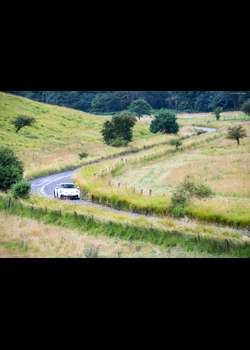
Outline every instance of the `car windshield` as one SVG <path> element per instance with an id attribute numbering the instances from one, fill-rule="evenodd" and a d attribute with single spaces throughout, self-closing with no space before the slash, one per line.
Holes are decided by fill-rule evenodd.
<path id="1" fill-rule="evenodd" d="M 72 189 L 76 188 L 74 184 L 61 184 L 60 187 L 62 189 Z"/>

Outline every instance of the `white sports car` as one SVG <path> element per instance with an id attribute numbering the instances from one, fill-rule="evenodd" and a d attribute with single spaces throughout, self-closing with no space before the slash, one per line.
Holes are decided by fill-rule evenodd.
<path id="1" fill-rule="evenodd" d="M 56 197 L 60 199 L 64 199 L 66 198 L 80 200 L 80 191 L 78 186 L 77 189 L 73 183 L 61 183 L 60 185 L 58 184 L 56 188 L 54 190 L 54 197 Z"/>

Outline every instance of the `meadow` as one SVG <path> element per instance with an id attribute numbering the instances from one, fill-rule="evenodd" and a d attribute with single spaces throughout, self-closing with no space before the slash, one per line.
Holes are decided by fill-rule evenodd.
<path id="1" fill-rule="evenodd" d="M 117 208 L 146 214 L 162 216 L 170 214 L 189 217 L 203 221 L 250 229 L 250 200 L 250 184 L 249 180 L 250 168 L 250 138 L 245 138 L 238 147 L 236 142 L 225 140 L 227 128 L 235 122 L 231 123 L 221 123 L 221 128 L 214 134 L 195 138 L 184 143 L 182 148 L 177 151 L 169 146 L 159 147 L 139 155 L 128 157 L 119 163 L 115 162 L 103 163 L 99 165 L 91 166 L 87 170 L 83 170 L 74 174 L 74 180 L 82 189 L 85 197 L 100 203 L 106 203 Z M 202 182 L 206 184 L 214 191 L 215 195 L 211 198 L 193 201 L 187 206 L 178 211 L 171 210 L 170 204 L 173 191 L 183 180 L 188 175 L 192 176 L 196 182 Z M 249 136 L 250 132 L 249 122 L 242 122 Z"/>

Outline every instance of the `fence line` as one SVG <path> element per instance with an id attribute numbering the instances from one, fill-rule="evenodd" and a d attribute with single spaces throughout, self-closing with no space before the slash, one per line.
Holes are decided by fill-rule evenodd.
<path id="1" fill-rule="evenodd" d="M 18 202 L 22 207 L 29 208 L 33 212 L 37 210 L 42 212 L 42 215 L 46 215 L 53 214 L 59 215 L 61 217 L 63 214 L 61 209 L 57 210 L 50 209 L 49 211 L 47 207 L 43 208 L 39 207 L 36 207 L 24 204 L 17 201 L 12 202 L 12 198 L 6 199 L 0 196 L 0 202 L 4 201 L 8 203 L 8 205 L 11 200 L 12 205 L 7 207 L 7 210 L 11 210 L 15 207 L 15 203 Z M 190 236 L 194 238 L 196 237 L 199 246 L 202 242 L 202 237 L 209 240 L 213 241 L 213 243 L 220 245 L 221 243 L 225 243 L 225 252 L 228 253 L 230 249 L 230 242 L 234 247 L 234 241 L 229 242 L 228 238 L 224 238 L 220 237 L 218 241 L 212 237 L 208 237 L 199 235 L 187 235 L 180 233 L 173 229 L 172 235 L 181 237 L 185 238 Z M 118 223 L 119 227 L 120 225 L 128 231 L 131 229 L 135 231 L 140 231 L 140 229 L 143 229 L 143 232 L 147 231 L 152 234 L 157 233 L 165 234 L 170 232 L 160 229 L 153 228 L 153 223 L 150 228 L 141 228 L 132 224 L 130 226 L 127 221 L 125 225 Z M 67 213 L 66 211 L 66 215 L 71 215 L 73 219 L 84 219 L 82 220 L 88 219 L 91 224 L 94 224 L 96 220 L 96 222 L 101 224 L 101 221 L 99 219 L 95 220 L 94 215 L 89 216 L 87 215 L 80 214 L 76 212 L 72 213 Z M 109 219 L 109 226 L 116 225 L 117 223 L 110 220 Z M 241 243 L 246 245 L 248 244 L 242 241 Z M 105 223 L 108 225 L 108 223 L 106 221 Z"/>

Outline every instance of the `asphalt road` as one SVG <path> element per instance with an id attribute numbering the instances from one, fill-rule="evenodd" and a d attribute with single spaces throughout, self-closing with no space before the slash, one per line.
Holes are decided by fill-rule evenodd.
<path id="1" fill-rule="evenodd" d="M 32 191 L 40 195 L 48 197 L 54 197 L 54 189 L 58 184 L 63 183 L 71 183 L 72 181 L 71 177 L 75 172 L 80 170 L 81 169 L 76 169 L 55 174 L 39 178 L 29 181 L 32 186 Z M 152 216 L 147 216 L 142 214 L 138 214 L 114 209 L 90 202 L 82 200 L 77 201 L 73 200 L 66 203 L 69 203 L 81 205 L 90 205 L 94 207 L 100 208 L 104 208 L 108 211 L 111 211 L 124 214 L 135 217 L 145 217 L 150 218 L 156 220 L 156 218 Z M 206 134 L 214 132 L 218 129 L 203 127 L 197 127 L 196 129 L 202 130 L 206 132 L 198 137 L 201 137 Z M 246 235 L 250 235 L 250 231 L 232 230 L 232 231 L 244 233 Z M 142 153 L 146 151 L 135 152 L 134 154 Z M 181 141 L 186 141 L 192 139 L 192 137 Z M 125 158 L 121 156 L 113 159 Z M 218 231 L 224 228 L 217 227 Z"/>
<path id="2" fill-rule="evenodd" d="M 30 182 L 32 186 L 32 190 L 36 193 L 45 196 L 50 196 L 48 197 L 54 196 L 54 188 L 55 188 L 57 184 L 64 183 L 71 183 L 72 181 L 71 176 L 77 171 L 81 169 L 75 169 L 73 170 L 72 170 L 42 177 L 29 181 Z M 212 128 L 198 127 L 200 128 L 196 128 L 202 130 L 206 133 L 210 133 L 216 131 L 216 129 Z M 91 204 L 93 203 L 91 203 L 83 201 L 76 201 L 77 203 L 82 204 L 86 203 Z M 115 159 L 124 158 L 124 156 L 123 156 L 115 158 Z M 136 152 L 135 154 L 141 153 L 146 151 Z M 184 141 L 189 140 L 193 138 L 189 138 L 185 140 L 182 141 Z M 199 136 L 202 137 L 202 135 Z"/>

